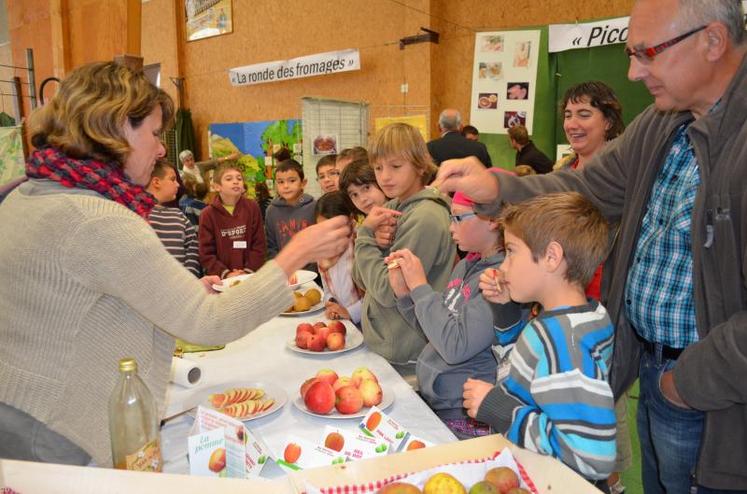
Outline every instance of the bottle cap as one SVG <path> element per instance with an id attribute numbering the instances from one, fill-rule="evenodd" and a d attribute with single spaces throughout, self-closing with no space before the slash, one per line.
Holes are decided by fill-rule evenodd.
<path id="1" fill-rule="evenodd" d="M 132 371 L 137 371 L 137 364 L 134 358 L 130 357 L 120 359 L 119 364 L 119 369 L 121 372 Z"/>

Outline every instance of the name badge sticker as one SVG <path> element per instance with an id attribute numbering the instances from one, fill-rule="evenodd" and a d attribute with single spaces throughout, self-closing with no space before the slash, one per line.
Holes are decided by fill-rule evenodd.
<path id="1" fill-rule="evenodd" d="M 246 249 L 247 247 L 247 242 L 245 241 L 234 241 L 233 244 L 233 248 L 236 249 Z"/>

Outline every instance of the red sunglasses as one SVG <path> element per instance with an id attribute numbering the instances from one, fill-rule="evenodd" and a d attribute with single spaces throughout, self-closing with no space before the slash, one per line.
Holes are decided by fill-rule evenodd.
<path id="1" fill-rule="evenodd" d="M 705 29 L 709 25 L 704 25 L 702 26 L 659 44 L 652 47 L 638 49 L 626 47 L 624 48 L 625 52 L 628 57 L 634 57 L 641 62 L 650 62 L 659 54 L 668 48 Z"/>

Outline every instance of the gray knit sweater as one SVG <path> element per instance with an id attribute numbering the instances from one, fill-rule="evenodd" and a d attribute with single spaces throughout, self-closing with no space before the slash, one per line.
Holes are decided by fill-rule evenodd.
<path id="1" fill-rule="evenodd" d="M 160 414 L 165 410 L 165 393 L 176 336 L 197 344 L 220 345 L 241 337 L 293 303 L 283 271 L 271 261 L 248 281 L 222 295 L 207 295 L 201 283 L 169 255 L 148 223 L 128 209 L 93 192 L 66 188 L 48 180 L 31 180 L 12 192 L 0 206 L 0 280 L 0 401 L 24 411 L 83 448 L 101 466 L 111 465 L 107 409 L 109 396 L 118 377 L 117 361 L 128 355 L 137 359 L 139 372 L 156 399 Z"/>

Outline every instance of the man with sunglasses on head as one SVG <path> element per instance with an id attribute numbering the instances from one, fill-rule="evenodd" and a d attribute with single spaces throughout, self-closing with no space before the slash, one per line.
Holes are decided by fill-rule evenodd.
<path id="1" fill-rule="evenodd" d="M 630 58 L 629 79 L 643 82 L 656 100 L 580 172 L 561 172 L 519 179 L 504 175 L 492 176 L 470 158 L 443 163 L 433 185 L 445 192 L 459 190 L 481 204 L 474 209 L 486 215 L 496 210 L 502 201 L 515 202 L 543 193 L 572 190 L 583 193 L 613 222 L 620 222 L 619 231 L 604 269 L 602 300 L 616 326 L 612 386 L 618 398 L 640 377 L 638 420 L 645 493 L 682 493 L 747 492 L 747 188 L 747 45 L 741 0 L 638 0 L 632 9 L 626 51 Z"/>

